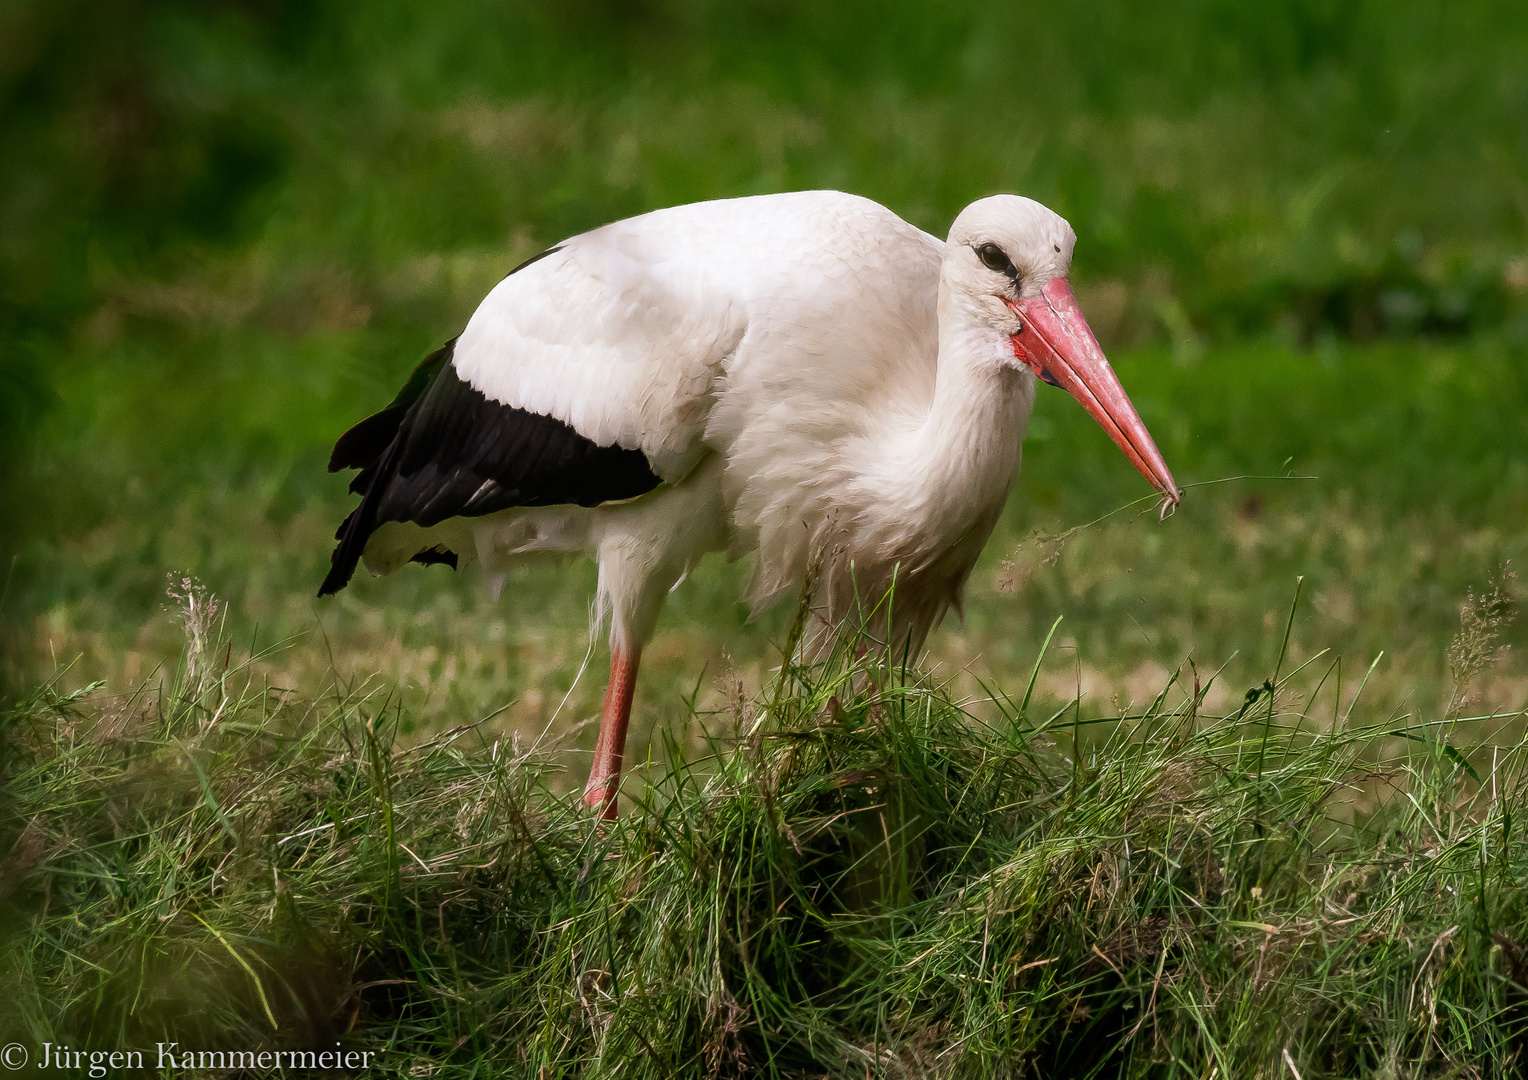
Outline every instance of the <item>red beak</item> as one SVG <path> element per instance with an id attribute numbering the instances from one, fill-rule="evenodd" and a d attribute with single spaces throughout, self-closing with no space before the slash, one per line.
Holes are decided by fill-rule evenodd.
<path id="1" fill-rule="evenodd" d="M 1040 296 L 1008 304 L 1022 317 L 1022 331 L 1012 338 L 1015 355 L 1029 365 L 1041 379 L 1066 390 L 1083 405 L 1146 479 L 1175 506 L 1182 496 L 1153 440 L 1109 364 L 1079 308 L 1067 280 L 1057 277 L 1047 283 Z"/>

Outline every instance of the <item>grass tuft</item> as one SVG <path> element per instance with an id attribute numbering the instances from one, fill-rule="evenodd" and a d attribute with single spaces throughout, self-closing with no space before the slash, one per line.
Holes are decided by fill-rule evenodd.
<path id="1" fill-rule="evenodd" d="M 1502 633 L 1515 617 L 1515 599 L 1509 588 L 1516 575 L 1505 563 L 1479 596 L 1471 588 L 1460 609 L 1460 628 L 1447 650 L 1447 662 L 1454 685 L 1447 711 L 1450 716 L 1469 703 L 1469 687 L 1482 672 L 1505 657 L 1511 646 L 1500 644 Z"/>
<path id="2" fill-rule="evenodd" d="M 397 699 L 378 691 L 335 691 L 313 700 L 260 682 L 261 655 L 238 655 L 218 628 L 216 599 L 184 582 L 178 590 L 189 642 L 181 666 L 120 699 L 98 685 L 65 694 L 55 678 L 4 712 L 0 846 L 2 1040 L 111 1050 L 171 1041 L 205 1050 L 333 1048 L 380 1050 L 384 1074 L 417 1076 L 679 1076 L 1506 1075 L 1528 1059 L 1528 844 L 1515 825 L 1528 811 L 1528 746 L 1499 715 L 1495 749 L 1455 744 L 1469 719 L 1399 723 L 1297 697 L 1296 671 L 1277 670 L 1222 716 L 1204 708 L 1212 680 L 1173 681 L 1142 710 L 1085 721 L 1072 706 L 1044 716 L 998 692 L 998 721 L 980 721 L 925 674 L 868 660 L 851 637 L 809 659 L 791 657 L 766 693 L 687 720 L 708 732 L 701 746 L 676 730 L 622 820 L 601 828 L 558 788 L 559 755 L 471 724 L 409 743 Z"/>

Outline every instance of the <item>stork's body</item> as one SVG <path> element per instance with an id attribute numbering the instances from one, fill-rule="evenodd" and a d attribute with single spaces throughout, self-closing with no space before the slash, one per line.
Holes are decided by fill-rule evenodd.
<path id="1" fill-rule="evenodd" d="M 835 192 L 806 192 L 681 206 L 616 223 L 573 238 L 510 273 L 484 300 L 459 338 L 425 363 L 390 408 L 357 426 L 337 444 L 331 467 L 358 467 L 362 505 L 342 526 L 326 593 L 343 586 L 361 556 L 379 574 L 412 560 L 503 570 L 518 557 L 545 551 L 590 553 L 599 563 L 598 611 L 609 620 L 613 672 L 586 801 L 612 814 L 638 660 L 668 591 L 706 552 L 758 553 L 750 598 L 757 606 L 798 585 L 814 552 L 823 559 L 817 595 L 830 622 L 897 585 L 888 640 L 917 647 L 959 594 L 1012 485 L 1038 371 L 1082 399 L 1147 476 L 1174 501 L 1177 490 L 1141 425 L 1103 362 L 1065 286 L 1074 239 L 1065 221 L 1031 201 L 1003 195 L 971 205 L 957 220 L 947 246 L 872 201 Z M 1087 367 L 1079 391 L 1067 373 Z"/>

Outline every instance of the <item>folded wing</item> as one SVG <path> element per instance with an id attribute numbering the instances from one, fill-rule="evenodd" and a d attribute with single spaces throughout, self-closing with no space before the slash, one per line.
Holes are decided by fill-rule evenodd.
<path id="1" fill-rule="evenodd" d="M 634 249 L 608 228 L 583 235 L 516 268 L 485 299 L 461 336 L 423 361 L 391 404 L 342 435 L 334 449 L 329 470 L 360 469 L 349 489 L 363 499 L 336 532 L 337 545 L 319 595 L 337 592 L 350 580 L 372 533 L 386 522 L 411 522 L 428 528 L 454 516 L 475 517 L 514 507 L 565 504 L 588 506 L 629 499 L 683 478 L 704 454 L 703 435 L 720 364 L 742 335 L 741 320 L 696 281 L 669 278 L 660 256 Z M 454 554 L 433 549 L 415 559 L 454 563 Z"/>

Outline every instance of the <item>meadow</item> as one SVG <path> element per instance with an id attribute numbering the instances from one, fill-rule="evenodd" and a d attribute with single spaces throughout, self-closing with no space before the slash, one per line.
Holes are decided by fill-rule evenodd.
<path id="1" fill-rule="evenodd" d="M 390 1050 L 396 1075 L 1085 1075 L 1504 1075 L 1525 1061 L 1524 621 L 1517 618 L 1528 523 L 1528 16 L 1518 5 L 1187 3 L 1166 20 L 1129 7 L 655 2 L 557 4 L 16 4 L 0 14 L 0 475 L 1 925 L 0 1041 L 298 1047 L 326 1039 Z M 387 400 L 417 359 L 453 334 L 507 268 L 567 234 L 660 205 L 811 186 L 857 191 L 938 235 L 971 198 L 1017 190 L 1067 215 L 1079 235 L 1074 281 L 1083 307 L 1187 495 L 1177 514 L 1158 522 L 1138 476 L 1073 401 L 1042 386 L 1018 485 L 970 586 L 965 615 L 932 635 L 926 656 L 869 689 L 849 652 L 810 663 L 793 648 L 794 605 L 750 613 L 738 600 L 749 564 L 707 561 L 672 595 L 641 675 L 625 821 L 601 834 L 573 810 L 602 689 L 603 644 L 587 637 L 593 567 L 571 562 L 518 571 L 494 601 L 480 581 L 421 566 L 315 601 L 347 483 L 323 470 L 333 437 Z"/>

